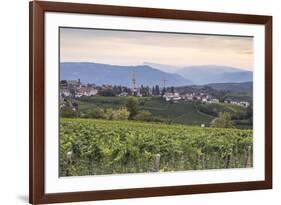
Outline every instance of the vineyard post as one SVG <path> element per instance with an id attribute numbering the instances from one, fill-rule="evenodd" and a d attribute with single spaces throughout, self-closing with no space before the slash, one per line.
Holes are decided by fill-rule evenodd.
<path id="1" fill-rule="evenodd" d="M 155 164 L 154 162 L 155 167 L 155 171 L 158 172 L 160 169 L 160 161 L 161 155 L 160 154 L 156 154 L 155 157 Z"/>
<path id="2" fill-rule="evenodd" d="M 67 161 L 66 176 L 70 176 L 70 166 L 72 163 L 72 157 L 73 153 L 74 152 L 70 151 L 69 152 L 68 151 L 66 155 Z"/>
<path id="3" fill-rule="evenodd" d="M 245 156 L 246 154 L 245 159 L 244 167 L 250 167 L 251 165 L 251 156 L 250 158 L 251 154 L 251 146 L 247 146 L 245 149 Z"/>

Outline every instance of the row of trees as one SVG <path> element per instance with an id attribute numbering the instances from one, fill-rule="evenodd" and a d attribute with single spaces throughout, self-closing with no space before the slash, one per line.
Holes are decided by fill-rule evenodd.
<path id="1" fill-rule="evenodd" d="M 90 118 L 102 119 L 113 120 L 126 120 L 128 119 L 130 114 L 128 110 L 125 108 L 114 109 L 110 108 L 106 109 L 97 108 L 92 110 L 87 113 L 83 113 L 83 116 L 81 117 Z"/>
<path id="2" fill-rule="evenodd" d="M 143 96 L 158 96 L 162 95 L 166 92 L 175 92 L 175 91 L 174 87 L 162 88 L 158 85 L 150 87 L 141 85 L 138 89 L 139 89 L 139 93 Z M 121 94 L 122 92 L 126 92 L 129 95 L 134 95 L 131 88 L 123 87 L 125 86 L 114 86 L 112 87 L 104 88 L 99 90 L 98 93 L 99 95 L 104 96 L 115 96 Z"/>
<path id="3" fill-rule="evenodd" d="M 114 87 L 103 88 L 99 88 L 98 94 L 102 96 L 115 96 L 121 94 L 123 92 L 125 92 L 129 94 L 130 95 L 132 95 L 132 93 L 131 89 L 124 86 L 112 86 Z"/>

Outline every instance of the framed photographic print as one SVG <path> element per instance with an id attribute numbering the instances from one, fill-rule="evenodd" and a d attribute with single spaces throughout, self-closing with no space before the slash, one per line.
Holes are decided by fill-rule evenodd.
<path id="1" fill-rule="evenodd" d="M 270 189 L 272 185 L 272 16 L 267 16 L 146 8 L 34 1 L 30 3 L 30 203 L 36 204 L 173 195 L 264 189 Z"/>

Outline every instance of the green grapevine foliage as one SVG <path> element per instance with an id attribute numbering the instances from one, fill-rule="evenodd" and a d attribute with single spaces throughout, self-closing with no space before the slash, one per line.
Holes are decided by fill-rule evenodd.
<path id="1" fill-rule="evenodd" d="M 246 130 L 219 128 L 204 128 L 182 125 L 171 125 L 156 123 L 152 123 L 125 121 L 114 121 L 91 119 L 71 119 L 62 118 L 60 121 L 60 176 L 72 176 L 95 175 L 113 174 L 130 173 L 155 172 L 193 170 L 252 167 L 252 130 Z M 160 163 L 155 159 L 160 156 Z"/>

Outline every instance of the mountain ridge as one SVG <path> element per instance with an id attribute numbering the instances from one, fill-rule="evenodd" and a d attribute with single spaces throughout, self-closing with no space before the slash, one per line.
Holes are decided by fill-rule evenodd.
<path id="1" fill-rule="evenodd" d="M 203 85 L 204 84 L 233 82 L 231 83 L 239 82 L 243 82 L 252 81 L 253 77 L 252 71 L 246 70 L 239 68 L 227 66 L 211 65 L 203 65 L 199 66 L 189 66 L 185 67 L 178 71 L 179 74 L 186 78 L 188 78 L 192 80 L 195 84 Z"/>
<path id="2" fill-rule="evenodd" d="M 189 85 L 193 83 L 191 81 L 177 74 L 171 73 L 167 73 L 147 65 L 127 66 L 114 65 L 97 63 L 91 62 L 62 62 L 60 65 L 60 72 L 61 80 L 67 80 L 80 79 L 82 83 L 94 83 L 98 85 L 107 84 L 129 86 L 133 85 L 132 84 L 133 73 L 135 73 L 135 77 L 138 85 L 151 86 L 159 85 L 163 84 L 163 79 L 169 80 L 165 86 L 170 86 Z"/>
<path id="3" fill-rule="evenodd" d="M 239 83 L 253 81 L 253 73 L 250 71 L 238 68 L 227 66 L 210 65 L 196 66 L 188 66 L 176 71 L 176 73 L 166 72 L 163 69 L 168 69 L 172 70 L 173 66 L 166 65 L 168 66 L 166 68 L 164 64 L 155 64 L 158 68 L 152 67 L 153 63 L 147 64 L 127 66 L 107 64 L 91 62 L 62 62 L 60 65 L 60 74 L 62 80 L 69 80 L 80 79 L 82 83 L 94 83 L 98 85 L 107 84 L 129 86 L 133 85 L 132 84 L 133 73 L 135 73 L 135 77 L 138 85 L 151 86 L 159 85 L 160 87 L 164 85 L 164 79 L 166 82 L 165 87 L 172 86 L 197 85 L 203 85 L 215 83 Z M 159 66 L 163 66 L 160 70 Z"/>

